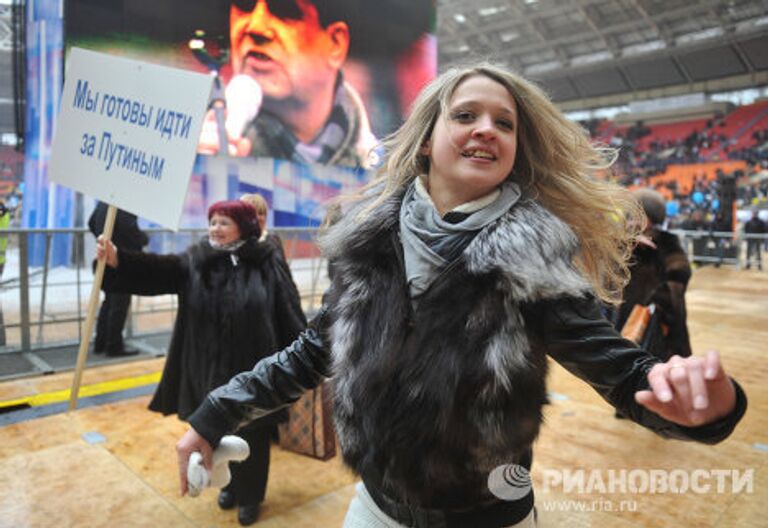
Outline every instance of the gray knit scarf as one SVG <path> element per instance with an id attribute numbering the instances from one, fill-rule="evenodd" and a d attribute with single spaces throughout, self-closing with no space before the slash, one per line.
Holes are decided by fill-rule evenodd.
<path id="1" fill-rule="evenodd" d="M 400 212 L 400 230 L 404 256 L 406 274 L 411 296 L 415 298 L 424 293 L 445 266 L 457 258 L 481 229 L 499 218 L 509 210 L 520 198 L 520 191 L 517 184 L 510 182 L 503 183 L 499 188 L 500 192 L 492 202 L 470 213 L 463 219 L 455 223 L 448 222 L 440 216 L 431 200 L 421 192 L 417 191 L 417 177 L 405 192 Z"/>

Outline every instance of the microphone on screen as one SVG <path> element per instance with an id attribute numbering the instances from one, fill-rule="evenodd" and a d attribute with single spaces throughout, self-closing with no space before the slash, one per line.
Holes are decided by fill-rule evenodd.
<path id="1" fill-rule="evenodd" d="M 231 79 L 225 90 L 225 96 L 227 111 L 225 126 L 229 139 L 238 139 L 242 137 L 248 125 L 257 115 L 260 109 L 263 97 L 263 92 L 258 82 L 248 75 L 238 74 Z"/>

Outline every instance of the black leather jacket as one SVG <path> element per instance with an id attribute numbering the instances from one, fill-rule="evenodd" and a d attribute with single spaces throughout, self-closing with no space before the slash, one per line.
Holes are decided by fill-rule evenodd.
<path id="1" fill-rule="evenodd" d="M 737 398 L 734 410 L 727 416 L 715 422 L 697 427 L 686 427 L 668 421 L 638 405 L 634 399 L 635 391 L 648 388 L 647 373 L 658 360 L 641 350 L 629 346 L 602 315 L 598 303 L 593 299 L 562 298 L 556 301 L 535 303 L 525 307 L 523 311 L 534 341 L 546 348 L 548 354 L 570 372 L 588 383 L 609 403 L 636 422 L 664 437 L 715 444 L 728 437 L 746 411 L 747 403 L 746 395 L 737 382 L 733 381 Z M 331 374 L 331 358 L 327 344 L 328 309 L 325 305 L 295 342 L 281 351 L 260 361 L 253 370 L 237 375 L 226 385 L 211 392 L 203 403 L 189 418 L 191 426 L 212 445 L 217 445 L 222 436 L 237 429 L 240 425 L 265 416 L 294 402 L 307 390 L 315 387 Z"/>

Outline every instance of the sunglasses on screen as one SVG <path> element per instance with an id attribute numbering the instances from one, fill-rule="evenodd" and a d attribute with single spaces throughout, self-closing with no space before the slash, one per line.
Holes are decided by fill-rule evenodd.
<path id="1" fill-rule="evenodd" d="M 295 0 L 265 0 L 269 11 L 273 15 L 278 18 L 286 20 L 301 20 L 305 17 L 302 9 Z M 243 12 L 252 12 L 255 8 L 259 0 L 231 0 L 231 3 L 238 9 Z"/>

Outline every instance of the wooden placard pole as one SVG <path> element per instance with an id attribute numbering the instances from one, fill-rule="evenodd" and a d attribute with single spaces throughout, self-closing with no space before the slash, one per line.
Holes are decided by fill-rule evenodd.
<path id="1" fill-rule="evenodd" d="M 70 393 L 69 407 L 68 410 L 72 411 L 76 409 L 81 380 L 86 361 L 96 313 L 96 309 L 99 303 L 100 292 L 106 264 L 106 259 L 98 260 L 95 273 L 85 321 L 84 322 L 80 345 Z M 102 235 L 107 242 L 111 241 L 112 234 L 115 222 L 117 211 L 117 207 L 113 205 L 109 205 L 103 230 Z"/>

